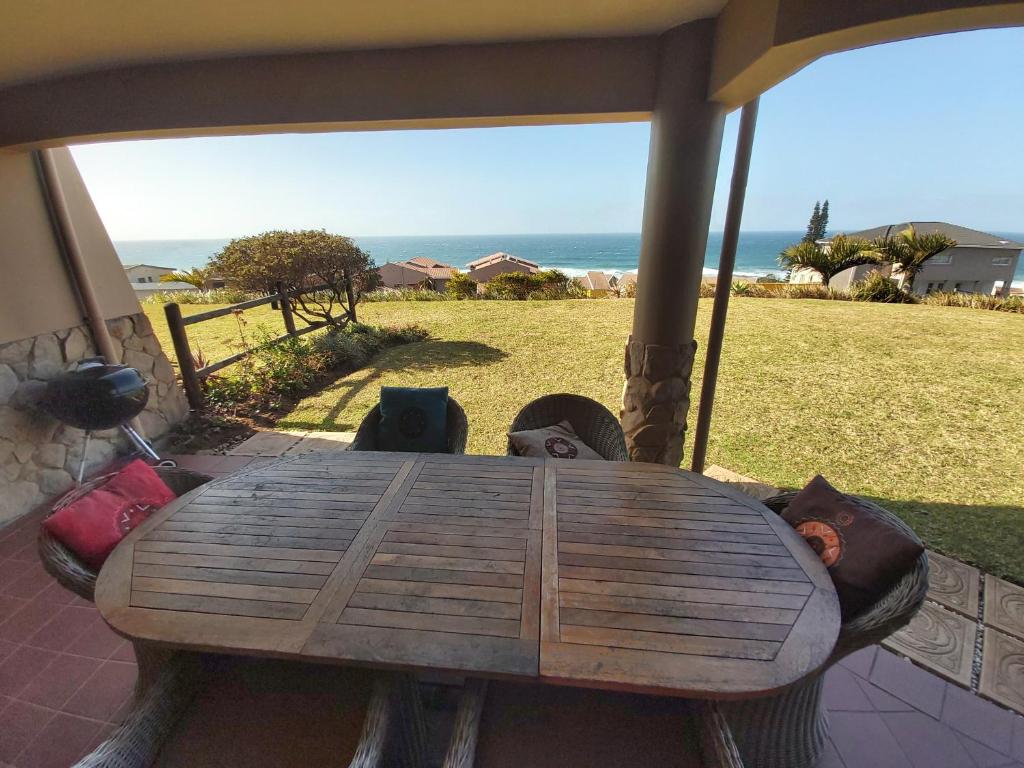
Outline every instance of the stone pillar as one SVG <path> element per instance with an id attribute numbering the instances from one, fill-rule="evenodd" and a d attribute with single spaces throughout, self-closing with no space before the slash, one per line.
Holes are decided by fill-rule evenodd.
<path id="1" fill-rule="evenodd" d="M 703 20 L 678 27 L 662 35 L 655 109 L 653 113 L 633 330 L 626 349 L 626 380 L 621 418 L 632 460 L 653 461 L 677 466 L 681 460 L 696 343 L 693 335 L 725 114 L 723 106 L 706 100 L 714 29 L 713 21 Z"/>

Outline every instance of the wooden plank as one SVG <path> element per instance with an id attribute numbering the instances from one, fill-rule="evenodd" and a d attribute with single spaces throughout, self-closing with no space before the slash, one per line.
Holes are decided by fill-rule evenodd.
<path id="1" fill-rule="evenodd" d="M 601 518 L 619 517 L 658 518 L 673 520 L 691 520 L 706 521 L 739 525 L 750 525 L 768 527 L 760 517 L 749 515 L 731 515 L 717 510 L 701 510 L 690 504 L 684 507 L 667 503 L 653 502 L 631 506 L 600 507 L 560 502 L 560 508 L 566 513 L 577 515 L 587 515 L 598 518 L 590 522 L 601 522 Z"/>
<path id="2" fill-rule="evenodd" d="M 467 500 L 487 502 L 489 504 L 495 502 L 517 502 L 525 504 L 530 503 L 530 496 L 528 492 L 518 493 L 513 491 L 503 490 L 487 492 L 479 492 L 472 490 L 455 490 L 451 489 L 441 490 L 421 489 L 415 486 L 408 498 L 413 499 L 439 499 L 446 502 L 457 500 Z"/>
<path id="3" fill-rule="evenodd" d="M 611 557 L 638 558 L 650 561 L 661 561 L 665 560 L 695 562 L 719 563 L 759 567 L 763 566 L 800 571 L 799 566 L 789 557 L 784 554 L 742 554 L 720 550 L 712 550 L 692 548 L 661 548 L 637 546 L 567 542 L 559 540 L 559 553 L 588 554 Z"/>
<path id="4" fill-rule="evenodd" d="M 150 541 L 144 540 L 137 543 L 135 551 L 162 552 L 211 555 L 230 557 L 243 557 L 299 561 L 314 561 L 335 563 L 342 557 L 338 551 L 297 548 L 248 546 L 186 542 Z"/>
<path id="5" fill-rule="evenodd" d="M 244 570 L 325 575 L 330 574 L 334 567 L 334 562 L 316 562 L 258 557 L 227 556 L 137 550 L 134 557 L 135 563 L 144 563 Z"/>
<path id="6" fill-rule="evenodd" d="M 544 502 L 541 564 L 540 636 L 542 641 L 557 641 L 560 635 L 559 620 L 559 565 L 557 516 L 559 511 L 557 501 L 555 469 L 546 463 L 543 484 Z"/>
<path id="7" fill-rule="evenodd" d="M 152 592 L 138 592 L 132 591 L 130 605 L 134 607 L 163 609 L 172 611 L 187 612 L 297 620 L 302 618 L 308 608 L 305 604 L 233 599 L 229 598 L 187 595 L 180 595 Z"/>
<path id="8" fill-rule="evenodd" d="M 563 606 L 560 616 L 562 624 L 661 633 L 690 637 L 728 638 L 733 639 L 783 642 L 791 629 L 789 625 L 758 623 L 751 621 L 728 621 L 649 614 L 605 611 L 567 607 Z"/>
<path id="9" fill-rule="evenodd" d="M 502 532 L 491 531 L 491 535 L 444 532 L 397 530 L 393 526 L 389 526 L 389 530 L 385 537 L 385 542 L 397 542 L 415 544 L 449 545 L 467 547 L 479 547 L 514 550 L 526 550 L 526 536 L 513 537 L 498 534 Z M 488 529 L 481 528 L 481 532 Z"/>
<path id="10" fill-rule="evenodd" d="M 253 536 L 280 538 L 307 538 L 311 540 L 334 539 L 351 540 L 357 530 L 349 528 L 344 529 L 323 527 L 258 524 L 247 522 L 205 522 L 177 517 L 164 523 L 159 531 L 176 531 L 198 533 L 212 533 L 226 535 L 239 534 Z"/>
<path id="11" fill-rule="evenodd" d="M 398 511 L 396 516 L 399 520 L 410 514 L 421 515 L 430 515 L 442 517 L 507 520 L 523 521 L 523 528 L 528 527 L 529 509 L 518 507 L 511 509 L 500 507 L 465 506 L 460 504 L 421 504 L 418 499 L 414 504 L 407 500 Z"/>
<path id="12" fill-rule="evenodd" d="M 277 547 L 331 551 L 342 554 L 348 547 L 352 537 L 325 539 L 315 539 L 307 537 L 292 537 L 260 535 L 227 534 L 160 529 L 149 534 L 145 540 L 150 543 L 157 542 L 189 542 L 238 546 L 264 547 L 273 548 Z"/>
<path id="13" fill-rule="evenodd" d="M 389 516 L 389 527 L 398 530 L 394 526 L 403 525 L 421 527 L 426 531 L 426 526 L 460 528 L 468 532 L 480 531 L 482 526 L 499 533 L 504 536 L 525 535 L 528 528 L 528 521 L 518 518 L 497 517 L 493 516 L 487 517 L 481 510 L 481 515 L 446 515 L 442 512 L 435 514 L 425 514 L 410 512 L 403 508 L 399 514 Z"/>
<path id="14" fill-rule="evenodd" d="M 475 600 L 509 603 L 520 605 L 523 597 L 523 589 L 443 583 L 381 579 L 363 577 L 359 582 L 356 592 L 376 593 Z"/>
<path id="15" fill-rule="evenodd" d="M 611 499 L 595 496 L 571 495 L 559 494 L 559 502 L 570 507 L 584 509 L 590 507 L 596 512 L 603 509 L 617 513 L 621 510 L 639 509 L 668 511 L 705 512 L 715 513 L 719 518 L 741 522 L 748 520 L 764 520 L 761 515 L 739 505 L 718 502 L 679 500 L 651 498 L 642 496 L 628 499 Z"/>
<path id="16" fill-rule="evenodd" d="M 518 495 L 529 496 L 531 487 L 531 481 L 493 480 L 489 482 L 482 482 L 480 478 L 467 478 L 448 482 L 434 482 L 419 480 L 415 486 L 415 492 L 430 495 L 440 494 L 444 497 L 453 496 L 458 497 L 461 493 L 484 494 L 502 494 L 513 493 Z"/>
<path id="17" fill-rule="evenodd" d="M 227 497 L 207 498 L 196 498 L 184 511 L 191 512 L 209 512 L 222 511 L 226 513 L 242 513 L 303 516 L 328 519 L 364 519 L 373 508 L 374 504 L 365 502 L 340 502 L 333 500 L 324 500 L 314 501 L 290 498 L 280 499 L 247 499 Z"/>
<path id="18" fill-rule="evenodd" d="M 753 592 L 694 586 L 670 586 L 655 584 L 588 580 L 562 577 L 559 582 L 560 594 L 585 594 L 610 598 L 635 598 L 688 603 L 705 603 L 723 607 L 734 606 L 776 608 L 800 611 L 806 602 L 806 596 L 760 592 Z"/>
<path id="19" fill-rule="evenodd" d="M 172 594 L 199 595 L 276 602 L 284 602 L 309 604 L 315 597 L 319 589 L 313 589 L 230 583 L 221 583 L 199 580 L 195 581 L 189 580 L 147 577 L 136 574 L 132 581 L 133 592 L 155 592 Z"/>
<path id="20" fill-rule="evenodd" d="M 521 550 L 459 546 L 448 546 L 433 544 L 422 544 L 384 541 L 377 550 L 379 553 L 421 555 L 437 557 L 445 557 L 497 561 L 523 562 L 525 553 Z"/>
<path id="21" fill-rule="evenodd" d="M 279 494 L 304 493 L 320 493 L 333 495 L 345 495 L 360 494 L 370 496 L 373 500 L 388 487 L 390 481 L 354 481 L 334 482 L 305 480 L 298 478 L 291 481 L 271 479 L 262 478 L 223 482 L 219 487 L 224 490 L 234 490 L 248 493 L 253 492 L 267 491 Z"/>
<path id="22" fill-rule="evenodd" d="M 796 609 L 781 609 L 760 604 L 740 603 L 693 602 L 668 599 L 657 599 L 610 594 L 571 592 L 566 589 L 566 580 L 560 580 L 560 607 L 624 613 L 647 614 L 735 622 L 751 622 L 782 625 L 788 630 L 796 620 L 803 606 L 803 602 Z"/>
<path id="23" fill-rule="evenodd" d="M 559 564 L 631 570 L 677 573 L 711 576 L 726 576 L 753 579 L 806 581 L 806 576 L 800 569 L 767 567 L 755 565 L 734 565 L 709 562 L 659 560 L 655 561 L 639 558 L 609 557 L 598 555 L 567 553 L 559 553 Z"/>
<path id="24" fill-rule="evenodd" d="M 471 571 L 370 564 L 363 574 L 368 578 L 388 580 L 398 580 L 415 582 L 446 583 L 507 588 L 523 588 L 523 576 L 514 574 L 473 572 Z"/>
<path id="25" fill-rule="evenodd" d="M 559 569 L 561 577 L 606 582 L 617 582 L 680 587 L 697 587 L 715 590 L 731 590 L 745 592 L 805 596 L 809 595 L 813 590 L 813 586 L 807 582 L 715 576 L 595 567 L 562 564 Z"/>
<path id="26" fill-rule="evenodd" d="M 559 535 L 561 542 L 585 545 L 611 547 L 622 546 L 636 548 L 663 550 L 687 550 L 789 558 L 787 549 L 779 543 L 767 544 L 744 542 L 716 541 L 712 539 L 706 539 L 687 537 L 669 537 L 591 533 L 560 529 Z"/>
<path id="27" fill-rule="evenodd" d="M 771 661 L 782 644 L 777 642 L 661 633 L 587 626 L 563 625 L 561 632 L 562 643 L 569 643 L 667 652 L 677 654 Z"/>
<path id="28" fill-rule="evenodd" d="M 666 517 L 645 516 L 641 514 L 592 514 L 593 510 L 586 513 L 575 513 L 563 509 L 558 521 L 560 526 L 568 522 L 592 525 L 642 526 L 672 530 L 695 530 L 761 534 L 766 535 L 773 534 L 771 527 L 765 522 L 737 523 L 731 521 L 721 522 L 709 519 L 700 513 L 691 513 L 686 516 Z"/>
<path id="29" fill-rule="evenodd" d="M 523 562 L 492 561 L 430 556 L 397 554 L 377 553 L 370 562 L 375 565 L 392 565 L 447 570 L 468 571 L 490 573 L 502 573 L 522 575 L 524 571 Z"/>
<path id="30" fill-rule="evenodd" d="M 614 537 L 621 537 L 625 540 L 633 537 L 654 538 L 667 543 L 680 538 L 698 541 L 769 545 L 778 547 L 788 552 L 773 532 L 757 533 L 734 532 L 730 530 L 718 531 L 688 528 L 635 525 L 623 525 L 568 522 L 560 519 L 558 526 L 564 540 L 576 540 L 573 535 L 586 536 L 591 538 L 577 540 L 607 541 Z"/>
<path id="31" fill-rule="evenodd" d="M 234 499 L 236 503 L 249 504 L 251 500 L 262 499 L 290 505 L 297 500 L 313 501 L 326 508 L 330 508 L 335 503 L 343 501 L 374 504 L 380 499 L 378 494 L 330 492 L 314 492 L 271 490 L 261 490 L 243 491 L 212 486 L 203 495 L 202 499 L 217 500 L 213 503 L 231 503 L 218 501 L 222 499 Z"/>
<path id="32" fill-rule="evenodd" d="M 493 602 L 460 598 L 454 599 L 419 596 L 361 592 L 357 591 L 349 600 L 347 610 L 354 608 L 373 609 L 421 614 L 476 617 L 505 619 L 518 621 L 520 617 L 520 605 L 503 602 Z"/>
<path id="33" fill-rule="evenodd" d="M 737 504 L 731 500 L 708 495 L 656 492 L 647 490 L 625 491 L 616 492 L 608 491 L 567 489 L 559 487 L 559 500 L 577 504 L 608 507 L 633 506 L 640 502 L 647 503 L 666 503 L 678 506 L 691 506 L 750 516 L 761 516 L 758 512 Z"/>
<path id="34" fill-rule="evenodd" d="M 320 588 L 326 580 L 325 576 L 294 573 L 284 573 L 265 571 L 152 564 L 136 562 L 133 571 L 134 577 L 149 577 L 198 581 L 212 581 L 216 582 L 287 587 L 301 587 L 315 589 Z"/>
<path id="35" fill-rule="evenodd" d="M 520 625 L 520 637 L 525 640 L 538 641 L 540 636 L 541 610 L 541 596 L 543 541 L 541 528 L 530 529 L 529 539 L 526 552 L 521 620 Z"/>
<path id="36" fill-rule="evenodd" d="M 409 613 L 397 611 L 374 610 L 358 608 L 346 608 L 337 623 L 380 627 L 427 630 L 461 634 L 519 638 L 519 620 L 511 620 L 475 617 Z"/>
<path id="37" fill-rule="evenodd" d="M 317 531 L 355 531 L 362 527 L 366 515 L 356 519 L 275 515 L 249 514 L 242 512 L 207 512 L 204 507 L 202 512 L 180 511 L 163 526 L 180 523 L 212 523 L 226 525 L 238 524 L 250 526 L 280 526 L 311 529 Z"/>

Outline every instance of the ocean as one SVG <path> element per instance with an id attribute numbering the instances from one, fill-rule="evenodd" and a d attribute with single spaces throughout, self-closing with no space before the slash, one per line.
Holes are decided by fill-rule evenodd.
<path id="1" fill-rule="evenodd" d="M 419 256 L 429 257 L 462 268 L 470 261 L 497 251 L 504 251 L 533 261 L 547 268 L 558 268 L 571 275 L 578 275 L 589 270 L 618 274 L 638 268 L 640 233 L 607 234 L 493 235 L 353 237 L 357 244 L 369 253 L 378 265 Z M 201 266 L 227 243 L 228 239 L 202 240 L 142 240 L 113 242 L 123 264 L 145 263 L 182 269 Z M 738 245 L 735 272 L 741 275 L 760 276 L 780 272 L 776 259 L 779 252 L 802 237 L 803 231 L 742 232 Z M 722 232 L 712 232 L 709 236 L 703 271 L 709 276 L 716 274 L 722 240 Z M 1014 285 L 1024 285 L 1024 262 L 1015 276 Z M 999 233 L 1015 241 L 1024 241 L 1024 233 Z"/>

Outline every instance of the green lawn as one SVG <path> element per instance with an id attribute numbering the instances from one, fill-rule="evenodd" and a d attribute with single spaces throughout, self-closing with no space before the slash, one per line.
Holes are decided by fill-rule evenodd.
<path id="1" fill-rule="evenodd" d="M 799 300 L 739 298 L 731 303 L 708 460 L 781 487 L 799 487 L 819 471 L 842 489 L 872 497 L 902 515 L 933 548 L 1024 583 L 1024 456 L 1020 418 L 1024 410 L 1024 317 L 956 308 Z M 432 330 L 433 340 L 388 350 L 367 367 L 305 400 L 280 423 L 284 427 L 351 431 L 377 399 L 380 385 L 447 385 L 466 410 L 470 423 L 469 452 L 504 453 L 506 428 L 521 405 L 546 392 L 569 391 L 591 396 L 617 412 L 622 385 L 622 348 L 630 327 L 633 304 L 629 299 L 544 302 L 385 303 L 360 306 L 360 319 L 375 324 L 419 323 Z M 238 337 L 233 318 L 223 318 L 220 331 L 202 323 L 207 345 Z M 697 339 L 706 338 L 711 302 L 701 301 Z M 697 394 L 703 365 L 697 363 L 693 393 Z M 246 313 L 252 327 L 261 312 Z"/>

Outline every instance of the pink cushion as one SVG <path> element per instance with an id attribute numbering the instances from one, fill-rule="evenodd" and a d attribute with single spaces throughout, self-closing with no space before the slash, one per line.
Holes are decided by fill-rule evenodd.
<path id="1" fill-rule="evenodd" d="M 109 554 L 123 538 L 153 512 L 177 498 L 151 467 L 141 460 L 135 460 L 126 466 L 110 481 L 47 518 L 43 523 L 48 532 L 66 546 L 92 568 L 99 569 Z"/>

